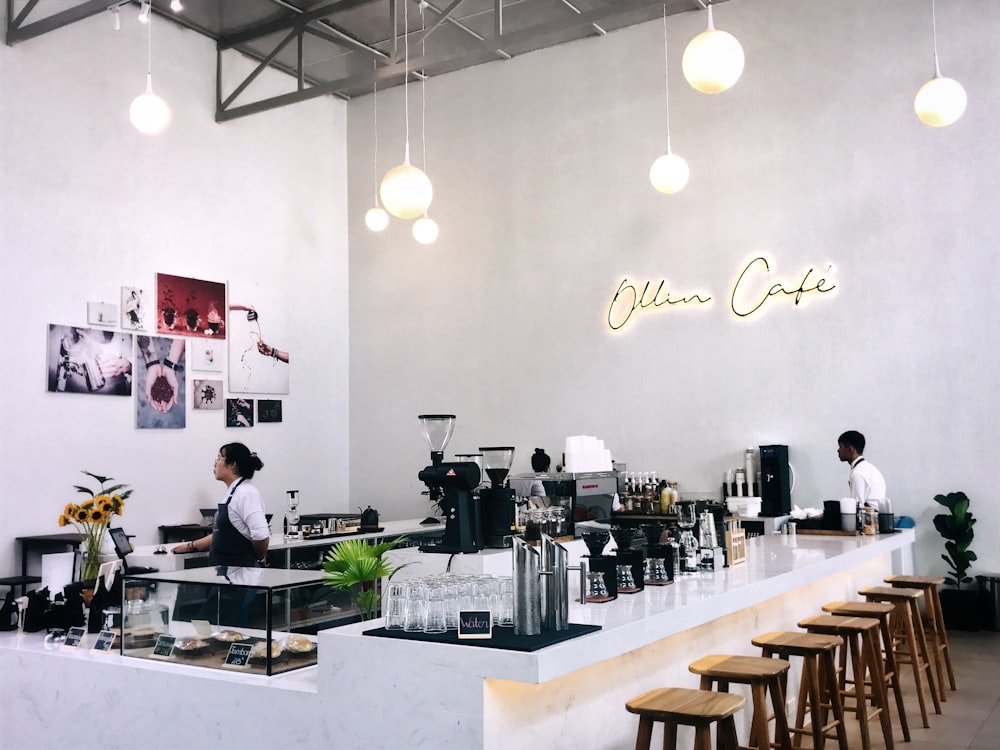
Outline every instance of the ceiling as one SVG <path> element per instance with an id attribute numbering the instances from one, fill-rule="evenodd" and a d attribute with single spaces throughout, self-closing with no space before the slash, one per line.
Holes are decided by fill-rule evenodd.
<path id="1" fill-rule="evenodd" d="M 401 83 L 408 70 L 410 77 L 432 77 L 488 62 L 507 59 L 547 47 L 608 32 L 661 17 L 665 8 L 668 15 L 704 8 L 701 0 L 433 0 L 422 2 L 415 0 L 181 0 L 184 10 L 173 12 L 170 0 L 152 0 L 152 13 L 215 40 L 218 52 L 217 77 L 223 55 L 241 54 L 259 63 L 253 72 L 240 81 L 217 81 L 216 120 L 228 120 L 319 96 L 334 95 L 347 99 Z M 12 46 L 70 24 L 117 8 L 126 13 L 138 11 L 140 0 L 75 0 L 55 5 L 37 0 L 7 0 L 6 43 Z M 292 76 L 287 94 L 254 100 L 252 82 L 268 66 Z"/>

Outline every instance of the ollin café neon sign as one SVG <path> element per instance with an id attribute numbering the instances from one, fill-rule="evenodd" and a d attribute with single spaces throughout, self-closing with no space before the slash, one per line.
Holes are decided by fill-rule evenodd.
<path id="1" fill-rule="evenodd" d="M 832 292 L 837 285 L 811 267 L 807 269 L 798 282 L 779 280 L 767 286 L 772 267 L 765 257 L 758 256 L 748 262 L 741 271 L 733 285 L 729 301 L 731 313 L 740 318 L 748 318 L 762 311 L 772 298 L 792 298 L 797 307 L 806 295 L 815 296 Z M 637 313 L 666 306 L 698 307 L 708 305 L 712 299 L 711 295 L 701 292 L 684 294 L 672 293 L 666 286 L 666 279 L 657 283 L 648 281 L 639 288 L 639 282 L 632 284 L 626 277 L 620 284 L 609 306 L 607 319 L 609 327 L 615 331 L 623 329 Z M 825 271 L 832 272 L 834 265 L 828 264 Z"/>

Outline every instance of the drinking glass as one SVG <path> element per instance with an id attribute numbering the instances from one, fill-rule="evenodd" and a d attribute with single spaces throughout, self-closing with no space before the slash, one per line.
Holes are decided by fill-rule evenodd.
<path id="1" fill-rule="evenodd" d="M 384 598 L 385 626 L 387 630 L 403 630 L 405 623 L 406 601 L 406 584 L 401 582 L 390 582 L 386 587 Z"/>
<path id="2" fill-rule="evenodd" d="M 497 624 L 502 627 L 506 627 L 513 626 L 513 579 L 510 577 L 503 577 L 499 579 L 500 585 L 500 616 L 497 621 Z"/>
<path id="3" fill-rule="evenodd" d="M 404 631 L 409 632 L 423 632 L 426 621 L 426 588 L 423 581 L 416 578 L 407 583 Z"/>
<path id="4" fill-rule="evenodd" d="M 427 587 L 426 592 L 426 607 L 423 633 L 443 633 L 447 630 L 446 621 L 444 587 L 437 582 Z"/>

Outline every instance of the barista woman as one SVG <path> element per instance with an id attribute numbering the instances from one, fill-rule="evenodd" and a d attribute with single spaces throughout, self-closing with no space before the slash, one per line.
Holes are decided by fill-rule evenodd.
<path id="1" fill-rule="evenodd" d="M 547 494 L 540 477 L 548 473 L 551 463 L 551 459 L 544 450 L 540 448 L 536 448 L 531 458 L 532 469 L 535 473 L 536 477 L 532 479 L 530 489 L 530 497 L 545 497 Z"/>
<path id="2" fill-rule="evenodd" d="M 231 443 L 222 446 L 214 464 L 214 477 L 229 487 L 224 503 L 219 503 L 211 534 L 198 540 L 187 542 L 172 548 L 172 552 L 177 553 L 210 550 L 210 562 L 214 565 L 255 567 L 265 563 L 270 533 L 266 519 L 262 496 L 256 487 L 249 482 L 256 470 L 263 468 L 261 460 L 242 443 Z"/>

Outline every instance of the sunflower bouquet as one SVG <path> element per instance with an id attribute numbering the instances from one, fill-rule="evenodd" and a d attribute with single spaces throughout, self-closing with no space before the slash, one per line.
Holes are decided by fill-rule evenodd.
<path id="1" fill-rule="evenodd" d="M 101 484 L 97 490 L 79 485 L 73 486 L 77 491 L 90 497 L 80 503 L 68 503 L 59 516 L 58 523 L 60 527 L 73 526 L 84 536 L 85 555 L 82 576 L 83 580 L 95 578 L 99 570 L 101 549 L 113 515 L 123 515 L 125 501 L 132 493 L 127 484 L 120 483 L 107 486 L 114 479 L 87 472 L 81 471 Z"/>

